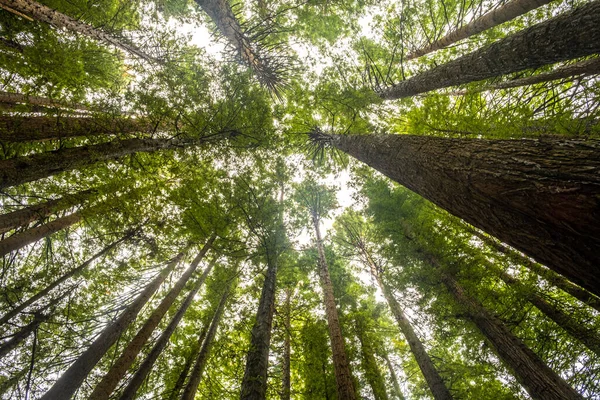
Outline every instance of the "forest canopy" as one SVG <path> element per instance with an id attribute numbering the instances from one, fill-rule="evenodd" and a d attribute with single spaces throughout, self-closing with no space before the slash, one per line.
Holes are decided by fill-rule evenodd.
<path id="1" fill-rule="evenodd" d="M 600 393 L 600 0 L 411 0 L 87 0 L 0 0 L 0 398 L 5 399 L 177 399 L 306 400 L 595 399 Z"/>

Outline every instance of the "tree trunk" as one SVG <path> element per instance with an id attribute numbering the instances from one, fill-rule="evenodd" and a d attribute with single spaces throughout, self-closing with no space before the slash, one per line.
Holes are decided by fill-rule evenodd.
<path id="1" fill-rule="evenodd" d="M 588 328 L 584 327 L 577 321 L 554 305 L 549 302 L 537 292 L 523 286 L 521 282 L 504 271 L 493 268 L 493 270 L 497 270 L 498 275 L 507 285 L 516 289 L 526 299 L 537 308 L 547 317 L 553 321 L 572 337 L 580 342 L 596 355 L 600 356 L 600 340 L 596 329 Z"/>
<path id="2" fill-rule="evenodd" d="M 217 235 L 213 234 L 193 261 L 188 269 L 183 273 L 179 279 L 148 318 L 136 335 L 122 352 L 118 360 L 114 363 L 88 398 L 88 400 L 107 400 L 131 366 L 146 343 L 164 316 L 175 301 L 207 252 L 211 247 Z M 208 264 L 200 279 L 203 282 L 210 272 L 216 261 L 216 257 L 213 261 Z"/>
<path id="3" fill-rule="evenodd" d="M 185 382 L 191 370 L 192 364 L 195 359 L 206 334 L 207 326 L 205 326 L 201 332 L 199 340 L 199 346 L 192 351 L 186 359 L 184 366 L 173 388 L 168 394 L 168 400 L 176 400 L 179 396 L 179 394 L 184 387 Z"/>
<path id="4" fill-rule="evenodd" d="M 402 391 L 399 384 L 398 378 L 393 365 L 390 360 L 388 356 L 384 353 L 382 357 L 386 363 L 387 366 L 391 377 L 394 388 L 394 390 L 396 397 L 400 400 L 404 400 L 403 392 Z"/>
<path id="5" fill-rule="evenodd" d="M 355 318 L 355 323 L 357 335 L 360 344 L 361 352 L 361 358 L 364 374 L 367 381 L 373 392 L 374 400 L 388 400 L 389 398 L 386 389 L 386 385 L 382 374 L 375 357 L 375 352 L 371 343 L 364 329 L 364 324 L 359 320 Z"/>
<path id="6" fill-rule="evenodd" d="M 82 104 L 72 103 L 72 104 L 48 98 L 30 95 L 25 95 L 18 93 L 13 93 L 0 91 L 0 103 L 9 104 L 22 104 L 54 108 L 61 108 L 84 111 L 90 111 L 89 107 Z"/>
<path id="7" fill-rule="evenodd" d="M 552 0 L 512 0 L 497 8 L 468 23 L 426 46 L 406 56 L 406 60 L 411 60 L 427 54 L 447 47 L 461 40 L 477 34 L 518 17 L 530 11 L 540 7 L 550 2 Z"/>
<path id="8" fill-rule="evenodd" d="M 396 99 L 406 97 L 433 90 L 485 79 L 568 60 L 600 53 L 600 1 L 593 1 L 553 18 L 511 35 L 471 53 L 405 80 L 383 91 L 380 95 L 383 99 Z"/>
<path id="9" fill-rule="evenodd" d="M 119 398 L 119 400 L 132 400 L 135 398 L 137 391 L 144 381 L 152 369 L 157 359 L 160 355 L 169 341 L 171 336 L 179 324 L 185 313 L 193 301 L 195 296 L 201 287 L 208 274 L 203 274 L 196 282 L 191 290 L 180 306 L 177 312 L 173 317 L 166 328 L 161 334 L 148 354 L 128 384 Z"/>
<path id="10" fill-rule="evenodd" d="M 50 389 L 40 398 L 43 400 L 69 400 L 78 389 L 92 369 L 135 319 L 140 311 L 183 257 L 183 253 L 180 253 L 150 282 L 142 292 L 121 314 L 114 322 L 108 324 L 101 333 L 88 348 L 62 375 Z"/>
<path id="11" fill-rule="evenodd" d="M 357 397 L 346 352 L 334 296 L 332 284 L 325 255 L 321 236 L 319 228 L 319 221 L 317 215 L 313 213 L 312 218 L 317 240 L 317 246 L 319 261 L 319 273 L 324 296 L 324 302 L 333 356 L 333 362 L 337 388 L 338 400 L 356 400 Z"/>
<path id="12" fill-rule="evenodd" d="M 158 62 L 155 58 L 150 56 L 134 46 L 127 43 L 121 39 L 101 30 L 63 14 L 33 0 L 0 0 L 0 7 L 19 15 L 29 16 L 36 20 L 50 24 L 58 28 L 63 28 L 72 32 L 84 35 L 98 41 L 112 45 L 136 56 L 151 62 Z"/>
<path id="13" fill-rule="evenodd" d="M 0 318 L 0 325 L 4 324 L 32 304 L 36 302 L 40 299 L 46 296 L 53 290 L 68 279 L 79 274 L 83 271 L 94 261 L 109 252 L 119 244 L 131 238 L 135 232 L 132 231 L 120 239 L 112 243 L 75 268 L 71 270 L 31 297 L 23 302 Z"/>
<path id="14" fill-rule="evenodd" d="M 52 314 L 51 312 L 45 313 L 47 314 L 36 313 L 32 322 L 31 322 L 16 333 L 11 337 L 11 339 L 0 345 L 0 359 L 3 357 L 15 348 L 22 342 L 32 333 L 44 322 L 49 319 Z"/>
<path id="15" fill-rule="evenodd" d="M 57 173 L 82 168 L 97 162 L 115 160 L 125 156 L 139 152 L 151 152 L 163 149 L 172 149 L 185 146 L 194 143 L 200 143 L 202 140 L 156 139 L 144 139 L 134 138 L 93 145 L 70 148 L 65 148 L 53 151 L 18 157 L 0 161 L 0 189 L 22 184 L 51 176 Z"/>
<path id="16" fill-rule="evenodd" d="M 516 378 L 534 400 L 555 400 L 576 399 L 580 400 L 584 398 L 572 388 L 557 374 L 553 371 L 532 351 L 493 315 L 486 310 L 479 302 L 469 296 L 453 277 L 443 272 L 442 280 L 456 300 L 460 304 L 466 309 L 468 318 L 478 327 L 498 356 L 514 374 Z"/>
<path id="17" fill-rule="evenodd" d="M 146 133 L 153 132 L 154 126 L 146 121 L 137 119 L 103 119 L 91 117 L 59 116 L 52 117 L 46 116 L 0 116 L 0 141 L 17 142 L 56 140 L 68 138 L 87 136 L 106 136 L 127 133 Z"/>
<path id="18" fill-rule="evenodd" d="M 284 324 L 284 344 L 282 368 L 282 383 L 281 400 L 290 400 L 291 394 L 291 299 L 292 293 L 290 288 L 286 289 Z"/>
<path id="19" fill-rule="evenodd" d="M 89 189 L 73 194 L 66 195 L 62 198 L 50 200 L 46 202 L 37 204 L 8 213 L 0 215 L 0 234 L 29 224 L 34 221 L 43 219 L 55 213 L 83 203 L 85 201 L 98 193 L 95 189 Z"/>
<path id="20" fill-rule="evenodd" d="M 600 141 L 550 139 L 506 140 L 456 139 L 403 135 L 329 135 L 314 133 L 315 140 L 327 141 L 334 147 L 347 153 L 462 219 L 520 250 L 595 294 L 600 293 Z"/>
<path id="21" fill-rule="evenodd" d="M 532 260 L 516 251 L 472 228 L 467 227 L 468 231 L 481 240 L 487 245 L 493 249 L 511 258 L 520 264 L 524 266 L 558 288 L 569 294 L 583 303 L 591 307 L 600 312 L 600 299 L 586 290 L 572 283 L 563 277 L 537 263 L 533 262 Z"/>
<path id="22" fill-rule="evenodd" d="M 600 57 L 582 61 L 559 67 L 552 71 L 540 73 L 535 75 L 523 78 L 510 80 L 490 85 L 485 85 L 475 89 L 467 90 L 454 91 L 448 94 L 455 95 L 464 95 L 491 90 L 498 90 L 518 87 L 573 77 L 598 74 L 600 71 Z"/>
<path id="23" fill-rule="evenodd" d="M 229 294 L 231 290 L 231 283 L 229 283 L 222 296 L 219 305 L 218 305 L 208 330 L 197 357 L 188 382 L 181 397 L 181 400 L 193 400 L 201 380 L 204 369 L 206 365 L 215 336 L 222 317 Z"/>
<path id="24" fill-rule="evenodd" d="M 0 241 L 0 257 L 19 249 L 27 245 L 35 242 L 52 234 L 68 227 L 78 222 L 82 219 L 82 211 L 76 211 L 76 212 L 49 222 L 43 225 L 31 228 L 23 232 L 17 233 Z"/>

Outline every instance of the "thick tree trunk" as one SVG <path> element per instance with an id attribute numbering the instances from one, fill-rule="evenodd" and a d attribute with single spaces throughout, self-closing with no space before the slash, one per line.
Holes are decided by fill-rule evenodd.
<path id="1" fill-rule="evenodd" d="M 521 282 L 504 271 L 493 268 L 493 270 L 497 270 L 498 275 L 507 285 L 512 287 L 519 291 L 526 299 L 543 313 L 547 317 L 553 321 L 572 337 L 580 342 L 584 345 L 591 351 L 600 356 L 600 340 L 597 329 L 587 328 L 554 305 L 549 302 L 537 292 L 523 286 Z"/>
<path id="2" fill-rule="evenodd" d="M 190 375 L 188 383 L 185 388 L 181 397 L 181 400 L 194 400 L 197 389 L 201 381 L 203 372 L 209 357 L 211 348 L 219 326 L 231 288 L 232 283 L 229 283 L 223 294 L 219 303 L 216 309 L 205 338 L 203 342 Z"/>
<path id="3" fill-rule="evenodd" d="M 328 135 L 316 133 L 318 140 L 328 141 L 334 147 L 347 153 L 462 219 L 522 251 L 595 294 L 600 294 L 600 141 L 594 141 L 551 139 L 521 140 L 454 139 L 404 135 Z"/>
<path id="4" fill-rule="evenodd" d="M 84 111 L 90 111 L 90 108 L 86 105 L 74 103 L 68 103 L 38 96 L 29 95 L 25 95 L 18 93 L 13 93 L 0 91 L 0 103 L 9 104 L 22 104 L 46 107 L 55 108 L 61 108 Z"/>
<path id="5" fill-rule="evenodd" d="M 48 177 L 61 172 L 69 171 L 91 165 L 97 162 L 115 160 L 125 156 L 139 152 L 151 152 L 163 149 L 170 149 L 182 147 L 194 143 L 200 143 L 202 140 L 154 139 L 142 139 L 134 138 L 132 139 L 120 140 L 94 145 L 62 149 L 4 160 L 0 160 L 0 189 L 18 185 Z"/>
<path id="6" fill-rule="evenodd" d="M 461 40 L 477 34 L 518 17 L 526 13 L 550 2 L 552 0 L 512 0 L 501 6 L 462 26 L 462 27 L 451 32 L 430 44 L 406 56 L 406 60 L 410 60 L 447 47 Z"/>
<path id="7" fill-rule="evenodd" d="M 520 264 L 524 266 L 558 288 L 569 294 L 583 303 L 591 307 L 600 312 L 600 298 L 596 296 L 584 289 L 572 283 L 560 275 L 551 270 L 546 268 L 541 265 L 534 262 L 529 258 L 486 235 L 474 229 L 467 227 L 468 231 L 481 240 L 487 245 L 493 249 L 511 258 Z"/>
<path id="8" fill-rule="evenodd" d="M 485 79 L 568 60 L 600 53 L 600 1 L 592 1 L 573 10 L 509 36 L 483 48 L 403 81 L 379 93 L 383 99 L 396 99 L 415 95 L 433 90 Z"/>
<path id="9" fill-rule="evenodd" d="M 532 351 L 503 324 L 477 301 L 469 296 L 453 277 L 443 272 L 442 280 L 456 300 L 460 304 L 466 309 L 468 318 L 478 327 L 498 356 L 514 374 L 516 378 L 534 400 L 558 400 L 573 399 L 582 400 L 583 398 L 558 375 L 553 371 Z"/>
<path id="10" fill-rule="evenodd" d="M 361 350 L 361 361 L 365 377 L 372 390 L 375 400 L 388 400 L 389 398 L 386 389 L 386 385 L 380 368 L 375 357 L 375 352 L 371 343 L 364 329 L 364 324 L 357 319 L 355 323 L 356 328 Z"/>
<path id="11" fill-rule="evenodd" d="M 290 400 L 291 394 L 291 300 L 292 292 L 290 288 L 286 289 L 284 324 L 284 343 L 282 367 L 282 383 L 281 400 Z"/>
<path id="12" fill-rule="evenodd" d="M 455 91 L 448 93 L 452 95 L 464 95 L 491 90 L 497 90 L 506 89 L 536 84 L 556 80 L 580 76 L 593 75 L 600 73 L 600 57 L 583 61 L 559 67 L 552 71 L 546 72 L 523 78 L 510 80 L 490 85 L 485 85 L 475 89 Z"/>
<path id="13" fill-rule="evenodd" d="M 183 273 L 179 279 L 148 318 L 136 335 L 122 352 L 119 358 L 105 375 L 88 398 L 88 400 L 107 400 L 131 366 L 146 343 L 164 316 L 175 301 L 207 252 L 211 247 L 217 235 L 213 234 L 199 253 L 195 258 L 188 269 Z M 210 262 L 200 278 L 203 282 L 210 272 L 217 258 Z"/>
<path id="14" fill-rule="evenodd" d="M 394 392 L 396 396 L 399 400 L 404 400 L 404 397 L 402 391 L 400 387 L 399 381 L 393 365 L 390 360 L 387 354 L 383 353 L 382 357 L 386 363 L 387 366 L 390 373 L 390 374 L 394 389 Z"/>
<path id="15" fill-rule="evenodd" d="M 73 396 L 92 369 L 135 319 L 140 311 L 183 257 L 183 253 L 180 253 L 150 282 L 142 292 L 120 315 L 117 320 L 109 324 L 83 354 L 69 367 L 49 390 L 43 395 L 41 399 L 46 400 L 69 400 Z"/>
<path id="16" fill-rule="evenodd" d="M 153 368 L 154 364 L 168 343 L 171 336 L 176 329 L 188 308 L 192 303 L 197 293 L 206 279 L 207 274 L 203 274 L 195 283 L 194 285 L 165 329 L 161 334 L 148 354 L 128 384 L 119 398 L 119 400 L 132 400 L 135 398 L 137 391 Z"/>
<path id="17" fill-rule="evenodd" d="M 129 133 L 144 133 L 153 132 L 154 126 L 147 121 L 136 119 L 102 119 L 91 117 L 62 116 L 58 117 L 38 116 L 0 116 L 0 141 L 17 142 L 56 140 L 67 138 L 87 136 L 105 136 Z"/>
<path id="18" fill-rule="evenodd" d="M 35 242 L 52 234 L 68 227 L 80 221 L 83 216 L 82 211 L 76 211 L 76 212 L 49 222 L 43 225 L 31 228 L 23 232 L 17 233 L 7 238 L 0 241 L 0 257 L 19 249 L 27 245 Z"/>
<path id="19" fill-rule="evenodd" d="M 56 27 L 65 29 L 117 47 L 131 54 L 151 62 L 157 62 L 157 60 L 142 51 L 136 47 L 108 33 L 77 20 L 32 0 L 0 0 L 0 7 L 12 12 L 16 11 L 17 14 L 23 14 L 39 21 L 47 23 Z"/>
<path id="20" fill-rule="evenodd" d="M 51 283 L 51 284 L 20 304 L 0 318 L 0 325 L 2 325 L 18 314 L 32 304 L 36 302 L 40 299 L 46 297 L 50 292 L 70 278 L 79 274 L 83 271 L 94 261 L 109 252 L 119 244 L 131 238 L 135 232 L 133 231 L 116 241 L 113 242 L 84 262 L 75 268 L 66 273 Z"/>
<path id="21" fill-rule="evenodd" d="M 0 234 L 29 224 L 34 221 L 43 219 L 55 213 L 83 203 L 83 202 L 97 194 L 97 190 L 89 189 L 73 194 L 65 195 L 64 197 L 37 204 L 8 213 L 0 215 Z"/>
<path id="22" fill-rule="evenodd" d="M 319 261 L 319 273 L 323 290 L 325 309 L 333 357 L 334 370 L 335 374 L 338 400 L 356 400 L 357 398 L 353 380 L 342 334 L 333 291 L 333 287 L 330 276 L 326 259 L 319 227 L 319 220 L 316 214 L 313 213 L 312 218 L 317 240 L 317 246 Z"/>

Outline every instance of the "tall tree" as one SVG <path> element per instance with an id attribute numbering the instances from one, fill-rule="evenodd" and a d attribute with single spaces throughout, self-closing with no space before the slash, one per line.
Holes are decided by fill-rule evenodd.
<path id="1" fill-rule="evenodd" d="M 598 271 L 600 247 L 600 215 L 596 199 L 600 193 L 600 142 L 594 141 L 553 139 L 517 140 L 453 139 L 404 135 L 329 135 L 319 131 L 312 136 L 318 143 L 331 146 L 354 157 L 462 219 L 520 250 L 595 294 L 600 294 L 600 275 Z"/>
<path id="2" fill-rule="evenodd" d="M 290 400 L 291 394 L 291 303 L 292 291 L 289 287 L 285 289 L 285 302 L 283 311 L 284 315 L 284 345 L 282 367 L 282 381 L 281 400 Z"/>
<path id="3" fill-rule="evenodd" d="M 509 36 L 476 51 L 412 77 L 382 91 L 379 96 L 387 100 L 407 97 L 433 90 L 490 78 L 501 75 L 595 54 L 600 52 L 600 1 L 593 1 L 551 19 Z"/>
<path id="4" fill-rule="evenodd" d="M 19 93 L 15 93 L 0 91 L 0 103 L 9 104 L 26 104 L 54 108 L 62 108 L 85 111 L 90 111 L 89 107 L 83 104 L 71 103 L 53 99 L 34 95 L 26 95 Z"/>

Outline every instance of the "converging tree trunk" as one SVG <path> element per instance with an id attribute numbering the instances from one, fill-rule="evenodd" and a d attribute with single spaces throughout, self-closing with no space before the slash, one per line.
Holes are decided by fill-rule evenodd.
<path id="1" fill-rule="evenodd" d="M 211 247 L 217 235 L 213 234 L 208 240 L 202 249 L 179 279 L 148 318 L 135 336 L 121 353 L 120 357 L 114 363 L 88 398 L 88 400 L 95 400 L 108 399 L 112 393 L 133 363 L 151 335 L 196 270 L 199 264 Z M 202 285 L 217 260 L 216 256 L 208 265 L 201 276 L 198 285 Z"/>
<path id="2" fill-rule="evenodd" d="M 41 398 L 44 400 L 69 400 L 71 398 L 94 367 L 106 353 L 124 331 L 129 327 L 143 307 L 148 301 L 183 257 L 184 253 L 179 253 L 146 287 L 138 296 L 121 314 L 114 322 L 110 323 L 94 341 L 62 375 L 56 382 Z"/>
<path id="3" fill-rule="evenodd" d="M 386 385 L 380 368 L 375 357 L 375 350 L 367 333 L 362 320 L 358 316 L 355 320 L 356 331 L 360 346 L 361 362 L 366 379 L 372 390 L 373 394 L 375 400 L 388 400 L 389 398 L 386 389 Z"/>
<path id="4" fill-rule="evenodd" d="M 593 1 L 551 19 L 509 36 L 471 53 L 400 82 L 380 93 L 381 98 L 389 100 L 407 97 L 433 90 L 485 79 L 568 60 L 600 53 L 600 1 Z"/>
<path id="5" fill-rule="evenodd" d="M 57 140 L 67 138 L 87 136 L 105 136 L 129 133 L 149 133 L 154 131 L 154 125 L 142 119 L 130 119 L 120 118 L 104 119 L 93 117 L 59 116 L 54 117 L 44 116 L 0 116 L 0 141 L 17 142 Z"/>
<path id="6" fill-rule="evenodd" d="M 282 383 L 281 400 L 290 400 L 291 392 L 291 301 L 292 291 L 289 287 L 285 290 L 284 323 L 284 343 L 282 367 Z"/>
<path id="7" fill-rule="evenodd" d="M 467 311 L 467 316 L 479 329 L 499 357 L 514 374 L 519 383 L 524 387 L 532 398 L 536 400 L 558 400 L 573 399 L 582 400 L 583 398 L 558 375 L 553 371 L 531 350 L 507 328 L 504 324 L 488 311 L 476 300 L 469 296 L 453 277 L 446 273 L 442 273 L 442 280 L 456 300 Z"/>
<path id="8" fill-rule="evenodd" d="M 71 103 L 61 101 L 43 97 L 31 95 L 25 95 L 18 93 L 13 93 L 0 91 L 0 103 L 9 104 L 22 104 L 54 108 L 61 108 L 84 111 L 90 111 L 89 107 L 83 104 Z"/>
<path id="9" fill-rule="evenodd" d="M 70 17 L 32 0 L 0 0 L 0 8 L 3 8 L 18 15 L 24 15 L 59 28 L 63 28 L 68 30 L 114 46 L 136 56 L 151 62 L 157 62 L 157 60 L 134 46 L 127 43 L 122 39 Z"/>
<path id="10" fill-rule="evenodd" d="M 46 202 L 33 205 L 8 213 L 0 215 L 0 234 L 29 224 L 34 221 L 43 219 L 53 214 L 67 209 L 80 204 L 97 194 L 96 189 L 90 189 L 71 194 L 67 194 L 61 198 L 50 200 Z"/>
<path id="11" fill-rule="evenodd" d="M 595 294 L 600 294 L 600 142 L 595 140 L 545 139 L 508 140 L 456 139 L 403 135 L 328 135 L 317 132 L 312 135 L 316 141 L 330 145 L 354 157 L 462 219 L 522 251 Z"/>
<path id="12" fill-rule="evenodd" d="M 396 397 L 400 400 L 404 400 L 404 397 L 402 391 L 400 387 L 399 381 L 393 365 L 390 360 L 388 355 L 384 353 L 384 354 L 380 356 L 383 358 L 386 363 L 387 366 L 390 373 L 391 378 L 394 389 L 394 393 Z"/>
<path id="13" fill-rule="evenodd" d="M 195 396 L 198 387 L 201 381 L 204 370 L 209 357 L 211 348 L 219 325 L 224 312 L 226 303 L 233 285 L 233 279 L 228 285 L 223 294 L 217 307 L 209 328 L 203 342 L 190 375 L 189 380 L 185 388 L 181 397 L 181 400 L 193 400 Z"/>
<path id="14" fill-rule="evenodd" d="M 407 55 L 405 60 L 410 60 L 449 46 L 459 41 L 511 20 L 550 2 L 552 0 L 512 0 L 464 25 L 430 44 Z"/>
<path id="15" fill-rule="evenodd" d="M 198 352 L 206 334 L 208 327 L 205 325 L 201 332 L 199 338 L 199 342 L 198 347 L 194 346 L 192 350 L 185 360 L 185 363 L 180 373 L 178 378 L 173 387 L 170 391 L 166 392 L 165 395 L 168 394 L 168 400 L 174 400 L 178 398 L 181 391 L 183 390 L 185 382 L 190 372 L 193 363 L 197 356 Z"/>

